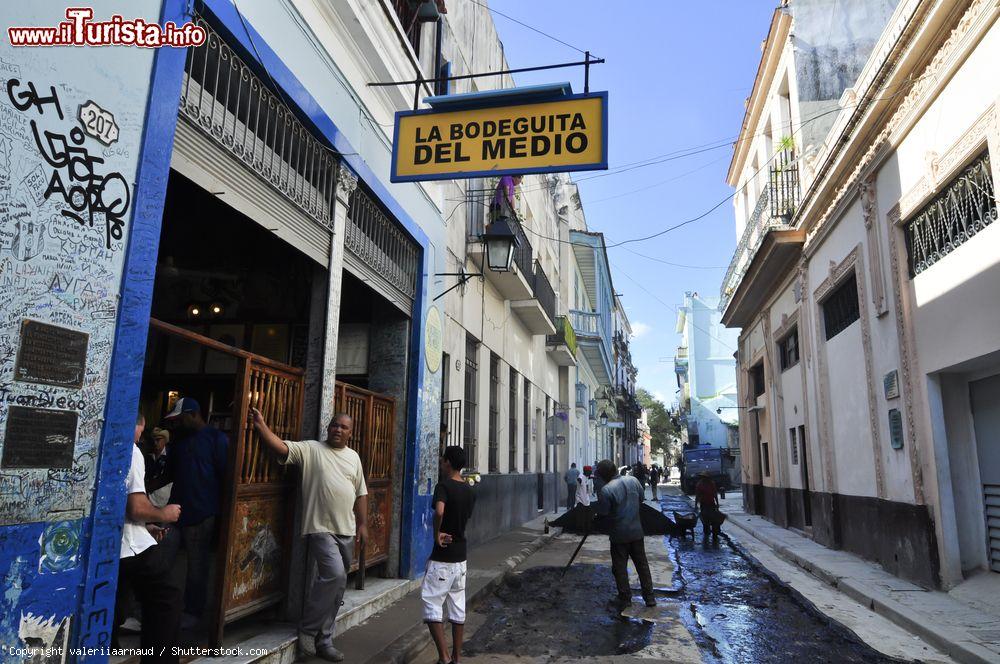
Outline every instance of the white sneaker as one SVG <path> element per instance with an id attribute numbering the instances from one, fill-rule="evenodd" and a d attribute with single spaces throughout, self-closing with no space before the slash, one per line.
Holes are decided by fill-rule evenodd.
<path id="1" fill-rule="evenodd" d="M 136 633 L 141 633 L 141 622 L 137 618 L 133 617 L 129 617 L 122 623 L 120 627 L 122 631 Z"/>

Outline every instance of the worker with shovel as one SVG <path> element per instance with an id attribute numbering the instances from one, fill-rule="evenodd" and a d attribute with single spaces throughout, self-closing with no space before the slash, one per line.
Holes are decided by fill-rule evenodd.
<path id="1" fill-rule="evenodd" d="M 598 514 L 608 518 L 612 569 L 618 592 L 618 600 L 624 607 L 630 604 L 632 597 L 627 568 L 629 558 L 631 558 L 639 577 L 643 598 L 647 607 L 656 606 L 651 575 L 644 544 L 644 533 L 640 517 L 644 496 L 644 487 L 635 476 L 620 476 L 613 462 L 609 460 L 603 460 L 597 464 L 596 474 L 605 482 L 598 504 Z"/>

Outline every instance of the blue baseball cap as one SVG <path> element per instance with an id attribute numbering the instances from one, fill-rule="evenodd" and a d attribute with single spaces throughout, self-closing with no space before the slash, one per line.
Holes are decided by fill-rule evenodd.
<path id="1" fill-rule="evenodd" d="M 179 416 L 183 413 L 200 413 L 201 409 L 199 404 L 194 398 L 188 397 L 183 397 L 176 402 L 172 411 L 166 415 L 164 419 L 171 419 Z"/>

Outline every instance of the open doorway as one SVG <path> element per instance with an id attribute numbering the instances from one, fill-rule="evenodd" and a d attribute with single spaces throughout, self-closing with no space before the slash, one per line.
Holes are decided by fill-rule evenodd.
<path id="1" fill-rule="evenodd" d="M 161 450 L 147 440 L 146 453 L 165 468 L 175 468 L 159 499 L 200 505 L 199 510 L 185 508 L 172 536 L 176 553 L 174 571 L 185 587 L 185 632 L 194 644 L 221 643 L 223 626 L 248 614 L 280 605 L 287 593 L 292 519 L 291 483 L 284 469 L 264 450 L 249 427 L 248 408 L 259 407 L 276 433 L 289 439 L 302 437 L 306 365 L 321 358 L 321 346 L 309 338 L 310 320 L 326 314 L 312 303 L 313 286 L 325 287 L 325 272 L 302 253 L 174 171 L 168 180 L 141 391 L 141 405 L 150 439 L 154 429 L 166 430 L 169 441 Z M 181 399 L 196 401 L 199 421 L 164 420 Z M 199 454 L 195 441 L 214 436 L 221 431 L 222 453 L 209 457 Z"/>

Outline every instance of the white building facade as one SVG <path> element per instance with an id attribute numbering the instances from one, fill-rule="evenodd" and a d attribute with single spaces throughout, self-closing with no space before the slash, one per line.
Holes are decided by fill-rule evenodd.
<path id="1" fill-rule="evenodd" d="M 1000 255 L 997 251 L 996 153 L 1000 146 L 997 111 L 1000 83 L 994 69 L 1000 55 L 999 7 L 991 1 L 841 2 L 835 21 L 816 18 L 814 2 L 792 0 L 776 10 L 728 179 L 738 190 L 735 208 L 740 242 L 722 289 L 723 323 L 742 328 L 739 349 L 739 396 L 745 504 L 782 525 L 800 527 L 827 546 L 849 550 L 928 587 L 952 587 L 976 572 L 997 569 L 1000 547 L 998 480 L 1000 427 Z M 837 70 L 831 57 L 847 43 L 856 57 Z M 799 131 L 822 113 L 823 135 Z M 826 36 L 805 46 L 801 37 L 822 31 Z M 820 105 L 803 91 L 826 90 Z"/>

